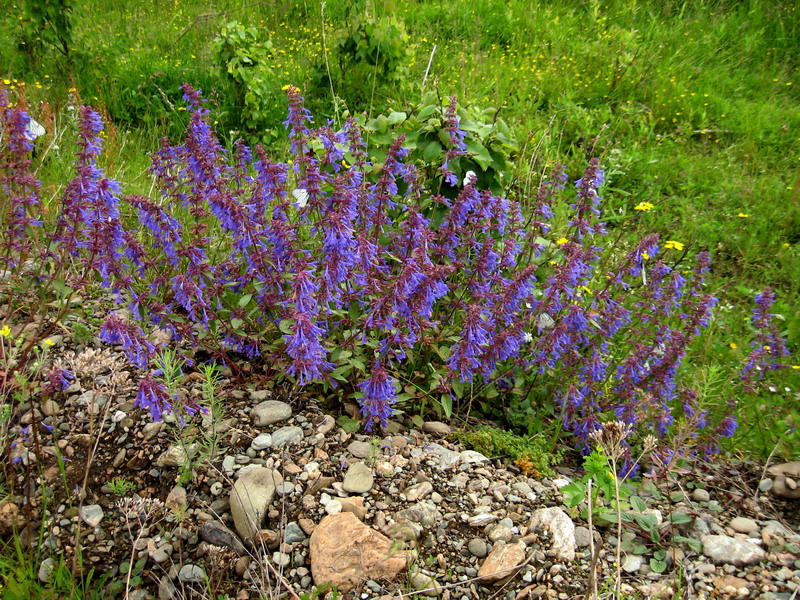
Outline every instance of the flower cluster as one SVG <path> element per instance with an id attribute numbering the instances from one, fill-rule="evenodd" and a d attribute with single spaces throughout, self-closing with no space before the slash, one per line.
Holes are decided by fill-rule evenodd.
<path id="1" fill-rule="evenodd" d="M 76 177 L 66 188 L 54 242 L 127 303 L 132 321 L 111 313 L 100 330 L 101 340 L 122 347 L 133 366 L 152 370 L 155 348 L 146 335 L 154 329 L 233 365 L 238 357 L 260 361 L 277 375 L 303 384 L 342 385 L 356 397 L 367 425 L 386 424 L 398 402 L 429 397 L 453 405 L 466 395 L 465 388 L 526 395 L 534 385 L 546 386 L 558 403 L 565 427 L 586 444 L 606 413 L 626 424 L 665 434 L 679 408 L 692 405 L 678 375 L 689 343 L 709 322 L 715 299 L 704 291 L 710 256 L 700 252 L 689 271 L 679 269 L 683 244 L 652 235 L 631 246 L 610 246 L 600 208 L 604 172 L 595 159 L 575 181 L 568 222 L 559 228 L 554 222 L 554 205 L 564 202 L 566 169 L 557 165 L 539 188 L 527 216 L 518 203 L 479 188 L 479 177 L 470 171 L 459 183 L 453 161 L 467 152 L 453 97 L 444 113 L 448 144 L 440 171 L 451 188 L 448 197 L 427 194 L 419 172 L 408 161 L 403 137 L 394 141 L 380 164 L 370 163 L 358 123 L 350 118 L 342 130 L 314 123 L 297 88 L 288 87 L 291 158 L 286 164 L 272 160 L 265 149 L 237 142 L 230 153 L 219 143 L 200 92 L 184 85 L 184 97 L 191 112 L 185 139 L 177 146 L 164 139 L 152 160 L 156 197 L 121 196 L 119 187 L 98 169 L 102 122 L 91 108 L 81 109 Z M 4 127 L 20 146 L 16 165 L 5 163 L 0 171 L 19 206 L 31 207 L 22 197 L 35 191 L 22 160 L 29 148 L 22 139 L 25 117 L 1 102 Z M 177 401 L 152 372 L 142 378 L 136 403 L 158 418 Z M 703 418 L 697 426 L 725 433 L 734 428 L 731 421 L 714 424 Z M 760 343 L 776 358 L 782 351 L 773 337 Z M 138 229 L 123 228 L 123 213 L 138 219 Z M 64 385 L 68 375 L 53 373 L 52 386 Z M 15 217 L 8 218 L 15 227 L 34 226 Z"/>

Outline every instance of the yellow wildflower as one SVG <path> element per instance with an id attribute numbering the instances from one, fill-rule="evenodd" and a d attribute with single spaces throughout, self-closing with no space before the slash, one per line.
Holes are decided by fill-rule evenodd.
<path id="1" fill-rule="evenodd" d="M 0 331 L 0 336 L 4 337 L 8 337 L 11 333 L 11 331 L 8 325 L 4 325 Z"/>
<path id="2" fill-rule="evenodd" d="M 737 349 L 738 347 L 738 345 L 736 343 L 732 342 L 729 345 L 729 347 L 732 349 Z"/>
<path id="3" fill-rule="evenodd" d="M 561 238 L 559 238 L 556 242 L 557 245 L 563 245 L 567 243 L 568 243 L 569 240 L 567 238 L 563 237 Z"/>
<path id="4" fill-rule="evenodd" d="M 665 248 L 668 249 L 673 249 L 678 251 L 682 251 L 684 248 L 684 244 L 681 242 L 676 241 L 672 240 L 669 240 L 665 242 Z"/>
<path id="5" fill-rule="evenodd" d="M 651 203 L 647 202 L 640 202 L 635 208 L 634 206 L 634 210 L 643 211 L 648 211 L 652 210 L 655 206 Z"/>
<path id="6" fill-rule="evenodd" d="M 47 346 L 51 347 L 55 345 L 55 342 L 52 340 L 48 338 L 43 341 L 43 343 Z"/>
<path id="7" fill-rule="evenodd" d="M 738 215 L 739 218 L 749 218 L 750 216 L 750 215 L 745 213 L 739 212 Z"/>

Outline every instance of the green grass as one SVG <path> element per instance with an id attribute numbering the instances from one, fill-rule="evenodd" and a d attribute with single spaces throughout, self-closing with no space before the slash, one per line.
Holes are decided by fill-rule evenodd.
<path id="1" fill-rule="evenodd" d="M 241 128 L 230 93 L 215 62 L 210 43 L 225 24 L 233 19 L 256 27 L 277 49 L 271 66 L 275 90 L 290 82 L 303 88 L 316 115 L 335 117 L 330 85 L 315 85 L 314 71 L 336 70 L 335 40 L 361 14 L 402 19 L 412 41 L 404 84 L 383 85 L 367 68 L 359 95 L 345 81 L 332 85 L 353 112 L 366 111 L 370 117 L 389 108 L 414 107 L 432 50 L 436 47 L 425 89 L 444 95 L 457 94 L 462 104 L 497 107 L 524 147 L 507 176 L 507 194 L 525 202 L 533 184 L 526 174 L 543 172 L 554 161 L 565 162 L 576 175 L 590 155 L 599 155 L 608 172 L 604 209 L 610 225 L 632 238 L 650 230 L 686 244 L 690 251 L 710 250 L 715 260 L 708 288 L 722 299 L 715 323 L 691 350 L 688 379 L 696 383 L 714 380 L 703 400 L 711 408 L 725 405 L 733 392 L 732 381 L 751 338 L 747 320 L 754 292 L 769 283 L 779 291 L 780 311 L 797 364 L 800 323 L 800 135 L 800 79 L 796 68 L 800 49 L 800 12 L 793 4 L 778 1 L 608 2 L 563 3 L 487 0 L 360 2 L 329 1 L 324 8 L 319 0 L 255 4 L 185 0 L 126 3 L 92 0 L 74 5 L 72 62 L 51 51 L 30 62 L 16 49 L 21 39 L 16 3 L 6 0 L 0 35 L 0 76 L 23 88 L 33 115 L 59 133 L 58 145 L 38 167 L 47 198 L 57 199 L 71 164 L 71 115 L 64 110 L 73 87 L 84 101 L 100 106 L 111 119 L 103 165 L 110 175 L 123 181 L 128 192 L 150 194 L 147 157 L 162 135 L 178 136 L 186 121 L 177 86 L 186 80 L 209 95 L 223 141 L 229 144 Z M 747 425 L 730 448 L 765 456 L 798 418 L 793 395 L 800 386 L 800 371 L 786 370 L 773 395 L 752 401 L 741 397 L 740 420 Z M 642 201 L 655 205 L 649 213 L 633 210 Z M 774 420 L 764 417 L 763 405 L 775 406 Z M 269 126 L 280 132 L 279 118 Z M 279 155 L 282 139 L 273 144 Z"/>

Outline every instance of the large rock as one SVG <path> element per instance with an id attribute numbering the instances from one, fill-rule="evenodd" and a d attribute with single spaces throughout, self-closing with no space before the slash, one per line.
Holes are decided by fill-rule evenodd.
<path id="1" fill-rule="evenodd" d="M 361 523 L 355 515 L 344 512 L 324 517 L 314 530 L 310 539 L 310 558 L 312 575 L 315 585 L 329 584 L 337 588 L 339 592 L 345 592 L 368 580 L 392 580 L 406 570 L 406 553 L 394 550 L 389 538 Z"/>
<path id="2" fill-rule="evenodd" d="M 766 554 L 764 550 L 751 542 L 723 535 L 707 535 L 702 537 L 703 554 L 716 564 L 730 564 L 736 566 L 744 566 L 756 564 L 764 559 Z"/>
<path id="3" fill-rule="evenodd" d="M 790 499 L 800 499 L 800 461 L 795 461 L 769 467 L 768 471 L 774 478 L 774 482 L 771 489 L 772 493 L 778 496 Z"/>
<path id="4" fill-rule="evenodd" d="M 261 528 L 266 512 L 274 497 L 276 486 L 283 481 L 280 472 L 264 467 L 254 467 L 243 474 L 235 483 L 230 495 L 230 508 L 236 530 L 243 539 L 252 539 Z"/>
<path id="5" fill-rule="evenodd" d="M 529 528 L 540 527 L 547 527 L 550 531 L 552 543 L 552 548 L 559 560 L 565 560 L 569 561 L 574 560 L 576 547 L 575 531 L 575 527 L 573 522 L 570 518 L 561 508 L 556 507 L 537 509 L 532 516 Z"/>
<path id="6" fill-rule="evenodd" d="M 525 551 L 520 545 L 514 544 L 499 544 L 494 546 L 479 570 L 478 577 L 489 583 L 495 582 L 503 579 L 513 574 L 515 569 L 521 565 L 525 559 Z"/>
<path id="7" fill-rule="evenodd" d="M 292 414 L 291 406 L 283 402 L 272 400 L 268 400 L 258 404 L 252 409 L 251 416 L 254 425 L 259 427 L 271 425 L 285 420 L 290 418 Z"/>

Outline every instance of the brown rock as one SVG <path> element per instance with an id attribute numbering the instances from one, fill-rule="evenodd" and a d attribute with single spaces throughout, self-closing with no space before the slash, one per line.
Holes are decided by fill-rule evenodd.
<path id="1" fill-rule="evenodd" d="M 515 569 L 521 565 L 525 559 L 525 551 L 521 546 L 517 545 L 504 544 L 494 546 L 481 567 L 478 573 L 478 577 L 490 583 L 499 581 L 513 574 Z"/>
<path id="2" fill-rule="evenodd" d="M 345 592 L 370 579 L 377 580 L 391 580 L 406 570 L 406 553 L 394 551 L 390 539 L 360 522 L 354 514 L 347 512 L 337 514 L 326 516 L 317 526 L 310 539 L 310 557 L 312 576 L 316 585 L 329 584 L 338 588 L 339 592 Z"/>
<path id="3" fill-rule="evenodd" d="M 797 483 L 800 479 L 800 461 L 793 461 L 770 467 L 768 471 L 774 478 L 774 483 L 771 489 L 772 493 L 780 497 L 791 499 L 800 499 L 800 487 Z"/>
<path id="4" fill-rule="evenodd" d="M 364 499 L 361 497 L 349 497 L 345 498 L 341 498 L 340 501 L 342 508 L 342 512 L 349 512 L 355 515 L 359 520 L 363 522 L 367 514 L 367 510 L 364 504 Z"/>
<path id="5" fill-rule="evenodd" d="M 22 528 L 24 524 L 24 519 L 21 517 L 19 507 L 14 503 L 9 501 L 0 502 L 0 536 L 4 537 L 13 533 L 15 529 L 18 530 Z"/>

